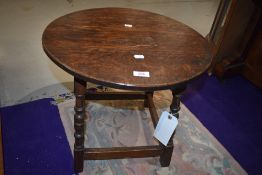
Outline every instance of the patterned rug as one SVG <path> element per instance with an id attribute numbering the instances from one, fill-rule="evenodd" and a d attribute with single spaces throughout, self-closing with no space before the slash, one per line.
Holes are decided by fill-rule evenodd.
<path id="1" fill-rule="evenodd" d="M 166 168 L 162 168 L 159 162 L 159 158 L 142 158 L 128 159 L 106 160 L 85 161 L 83 174 L 114 175 L 161 175 L 173 174 L 182 175 L 187 175 L 191 174 L 196 175 L 212 174 L 217 175 L 237 175 L 247 174 L 230 154 L 225 149 L 208 131 L 182 103 L 181 106 L 179 122 L 174 139 L 174 150 L 170 166 Z M 153 138 L 153 127 L 148 109 L 144 109 L 143 105 L 143 101 L 122 101 L 96 101 L 88 102 L 86 109 L 87 120 L 88 122 L 86 132 L 85 147 L 105 147 L 149 145 L 158 144 Z M 63 101 L 59 101 L 58 106 L 60 114 L 72 152 L 74 140 L 73 133 L 74 98 Z M 172 95 L 169 91 L 162 91 L 154 93 L 154 101 L 159 113 L 166 110 L 169 111 L 169 107 Z"/>

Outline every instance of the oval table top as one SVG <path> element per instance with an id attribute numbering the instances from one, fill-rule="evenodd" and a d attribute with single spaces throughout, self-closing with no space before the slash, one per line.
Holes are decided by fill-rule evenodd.
<path id="1" fill-rule="evenodd" d="M 209 46 L 206 40 L 198 33 L 189 27 L 173 19 L 157 14 L 140 10 L 124 8 L 98 8 L 80 11 L 65 15 L 55 20 L 48 25 L 43 34 L 42 39 L 43 48 L 47 55 L 60 67 L 74 76 L 83 80 L 110 87 L 123 89 L 153 91 L 174 88 L 187 82 L 205 72 L 211 63 L 211 54 Z M 134 59 L 135 54 L 141 56 L 145 59 Z M 134 71 L 139 71 L 138 76 L 134 76 Z M 140 77 L 143 76 L 148 76 L 149 73 L 149 77 Z"/>

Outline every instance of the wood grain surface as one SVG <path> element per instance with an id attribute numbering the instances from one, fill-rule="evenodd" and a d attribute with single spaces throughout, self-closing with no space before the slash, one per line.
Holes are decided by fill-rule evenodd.
<path id="1" fill-rule="evenodd" d="M 206 71 L 210 64 L 211 60 L 211 55 L 209 45 L 203 37 L 191 28 L 173 19 L 157 14 L 140 10 L 121 8 L 96 8 L 76 12 L 60 17 L 49 24 L 43 33 L 42 40 L 43 47 L 47 55 L 60 67 L 74 76 L 83 80 L 110 87 L 133 90 L 144 90 L 149 91 L 166 89 L 175 87 L 185 83 Z M 150 73 L 150 77 L 137 77 L 133 76 L 133 71 L 145 71 Z M 134 59 L 134 54 L 142 54 L 145 58 L 141 60 Z M 126 27 L 125 24 L 131 24 L 133 27 Z"/>

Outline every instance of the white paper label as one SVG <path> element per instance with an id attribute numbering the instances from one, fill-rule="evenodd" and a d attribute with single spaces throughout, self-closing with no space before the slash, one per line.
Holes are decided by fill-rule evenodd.
<path id="1" fill-rule="evenodd" d="M 131 29 L 132 25 L 133 24 L 124 24 L 125 27 L 130 27 Z"/>
<path id="2" fill-rule="evenodd" d="M 161 116 L 158 122 L 158 123 L 154 132 L 154 137 L 160 141 L 160 142 L 166 146 L 167 146 L 168 142 L 170 139 L 178 124 L 178 122 L 177 118 L 170 114 L 169 112 L 165 111 L 161 114 Z"/>
<path id="3" fill-rule="evenodd" d="M 144 59 L 144 55 L 140 55 L 136 54 L 134 56 L 135 59 Z"/>
<path id="4" fill-rule="evenodd" d="M 146 72 L 140 71 L 133 71 L 133 76 L 142 77 L 150 77 L 150 73 L 145 71 Z"/>

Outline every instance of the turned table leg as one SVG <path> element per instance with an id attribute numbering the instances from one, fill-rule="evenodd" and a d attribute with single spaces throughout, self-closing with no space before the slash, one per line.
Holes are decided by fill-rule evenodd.
<path id="1" fill-rule="evenodd" d="M 74 91 L 76 99 L 75 104 L 75 109 L 74 107 L 75 112 L 74 119 L 74 125 L 75 131 L 74 135 L 75 139 L 74 150 L 74 166 L 75 172 L 77 172 L 78 173 L 83 171 L 84 155 L 84 142 L 85 122 L 85 100 L 86 86 L 86 82 L 77 78 L 74 78 Z"/>
<path id="2" fill-rule="evenodd" d="M 163 149 L 163 151 L 161 155 L 160 156 L 160 163 L 162 167 L 168 167 L 170 163 L 172 155 L 173 149 L 173 137 L 175 133 L 176 132 L 174 132 L 169 141 L 167 145 L 168 146 L 166 146 L 162 144 L 161 145 Z M 178 113 L 180 109 L 180 101 L 179 94 L 181 91 L 172 90 L 172 96 L 173 94 L 172 102 L 170 106 L 170 113 L 177 118 L 179 118 L 179 113 Z"/>

